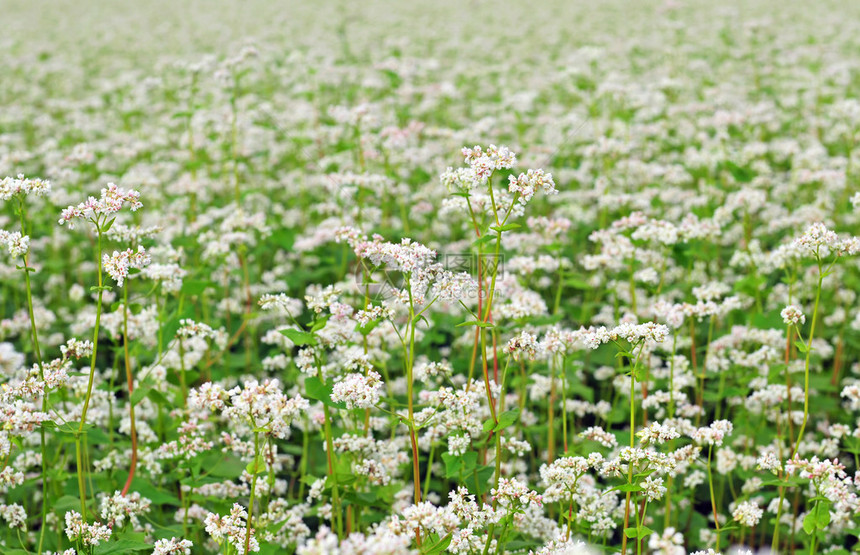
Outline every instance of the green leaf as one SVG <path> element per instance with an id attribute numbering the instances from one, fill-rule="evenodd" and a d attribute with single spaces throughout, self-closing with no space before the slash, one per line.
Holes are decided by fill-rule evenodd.
<path id="1" fill-rule="evenodd" d="M 479 239 L 475 240 L 472 244 L 475 246 L 479 246 L 490 242 L 494 240 L 496 236 L 489 234 L 483 234 Z"/>
<path id="2" fill-rule="evenodd" d="M 148 396 L 149 392 L 153 389 L 153 384 L 147 380 L 143 380 L 145 381 L 137 387 L 133 392 L 130 398 L 132 405 L 137 405 L 143 398 Z"/>
<path id="3" fill-rule="evenodd" d="M 318 343 L 312 333 L 294 329 L 278 330 L 283 335 L 290 339 L 296 346 L 311 345 L 315 345 Z"/>
<path id="4" fill-rule="evenodd" d="M 809 535 L 813 534 L 816 527 L 816 518 L 815 513 L 811 511 L 804 517 L 803 522 L 803 528 L 805 532 Z"/>
<path id="5" fill-rule="evenodd" d="M 483 328 L 491 328 L 495 327 L 493 323 L 488 322 L 474 321 L 468 321 L 455 325 L 458 327 L 477 326 Z"/>
<path id="6" fill-rule="evenodd" d="M 629 538 L 634 538 L 641 539 L 654 532 L 651 529 L 645 526 L 639 527 L 633 527 L 625 528 L 624 531 L 625 536 Z"/>
<path id="7" fill-rule="evenodd" d="M 637 482 L 632 484 L 624 484 L 616 487 L 609 491 L 615 490 L 621 492 L 636 492 L 643 491 L 643 489 Z"/>
<path id="8" fill-rule="evenodd" d="M 565 285 L 574 289 L 581 290 L 589 290 L 593 288 L 584 280 L 577 278 L 569 278 L 564 280 Z"/>
<path id="9" fill-rule="evenodd" d="M 67 422 L 56 427 L 57 432 L 65 434 L 76 435 L 78 434 L 80 423 L 78 422 Z M 84 432 L 92 428 L 92 424 L 86 424 L 82 427 Z"/>
<path id="10" fill-rule="evenodd" d="M 756 174 L 751 169 L 737 165 L 736 163 L 729 161 L 722 162 L 723 169 L 727 170 L 738 183 L 748 183 L 752 181 Z"/>
<path id="11" fill-rule="evenodd" d="M 445 552 L 445 551 L 451 542 L 452 538 L 452 534 L 448 534 L 438 542 L 428 548 L 423 553 L 426 555 L 433 555 Z"/>
<path id="12" fill-rule="evenodd" d="M 471 451 L 459 456 L 453 455 L 449 453 L 444 453 L 441 455 L 446 467 L 446 478 L 456 478 L 462 475 L 466 475 L 471 474 L 476 467 L 477 463 L 477 453 Z"/>
<path id="13" fill-rule="evenodd" d="M 262 456 L 258 455 L 255 459 L 246 465 L 245 469 L 248 473 L 252 475 L 265 473 L 267 469 L 266 464 Z"/>
<path id="14" fill-rule="evenodd" d="M 245 466 L 240 459 L 232 456 L 223 457 L 219 456 L 214 462 L 208 459 L 204 460 L 205 465 L 208 473 L 213 476 L 232 479 L 241 476 Z"/>
<path id="15" fill-rule="evenodd" d="M 482 428 L 484 432 L 488 432 L 492 431 L 495 427 L 495 423 L 492 417 L 484 421 L 483 424 Z"/>
<path id="16" fill-rule="evenodd" d="M 498 422 L 493 430 L 498 431 L 506 428 L 519 421 L 520 412 L 518 408 L 513 410 L 505 411 L 498 416 Z"/>
<path id="17" fill-rule="evenodd" d="M 498 226 L 491 226 L 489 229 L 502 233 L 501 232 L 517 229 L 521 227 L 520 224 L 512 223 L 506 225 Z"/>
<path id="18" fill-rule="evenodd" d="M 151 544 L 143 541 L 133 540 L 121 540 L 116 542 L 105 543 L 98 546 L 93 551 L 94 555 L 106 555 L 128 553 L 127 552 L 148 550 L 152 548 Z"/>
<path id="19" fill-rule="evenodd" d="M 330 316 L 326 315 L 315 320 L 313 324 L 310 329 L 311 333 L 315 332 L 323 328 L 326 324 Z"/>
<path id="20" fill-rule="evenodd" d="M 816 527 L 822 530 L 826 529 L 831 520 L 830 509 L 831 503 L 828 501 L 820 501 L 815 505 L 816 521 Z"/>
<path id="21" fill-rule="evenodd" d="M 809 349 L 806 344 L 799 340 L 795 340 L 794 344 L 798 350 L 802 353 L 806 353 L 810 350 Z"/>
<path id="22" fill-rule="evenodd" d="M 65 495 L 54 501 L 50 506 L 52 511 L 61 515 L 70 510 L 76 510 L 80 511 L 80 500 L 77 496 Z"/>
<path id="23" fill-rule="evenodd" d="M 319 401 L 328 406 L 340 409 L 347 409 L 346 404 L 342 402 L 336 402 L 331 399 L 332 387 L 333 386 L 325 384 L 317 377 L 314 376 L 306 378 L 305 383 L 306 395 L 310 398 Z"/>
<path id="24" fill-rule="evenodd" d="M 169 405 L 172 406 L 172 403 L 159 391 L 155 389 L 150 389 L 147 393 L 147 397 L 158 406 L 165 407 Z"/>
<path id="25" fill-rule="evenodd" d="M 146 480 L 135 478 L 132 482 L 130 490 L 138 493 L 142 496 L 150 499 L 153 504 L 158 505 L 169 505 L 177 507 L 181 506 L 181 501 L 173 494 L 155 487 L 152 483 Z"/>

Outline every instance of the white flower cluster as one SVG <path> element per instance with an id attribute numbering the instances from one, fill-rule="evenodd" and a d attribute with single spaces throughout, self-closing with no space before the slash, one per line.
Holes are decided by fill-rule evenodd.
<path id="1" fill-rule="evenodd" d="M 379 403 L 383 383 L 380 374 L 373 370 L 369 370 L 366 374 L 354 373 L 347 374 L 342 380 L 334 384 L 331 399 L 335 402 L 344 402 L 348 409 L 361 408 L 370 408 Z"/>
<path id="2" fill-rule="evenodd" d="M 388 304 L 383 301 L 380 305 L 373 305 L 369 306 L 365 309 L 360 310 L 356 312 L 355 317 L 360 326 L 363 327 L 367 326 L 370 322 L 377 321 L 381 319 L 389 319 L 394 317 L 394 310 L 389 307 Z"/>
<path id="3" fill-rule="evenodd" d="M 154 281 L 161 283 L 162 289 L 165 293 L 174 293 L 179 292 L 183 283 L 183 279 L 187 276 L 187 271 L 175 263 L 152 263 L 144 268 L 142 272 L 145 277 Z"/>
<path id="4" fill-rule="evenodd" d="M 303 309 L 303 304 L 301 300 L 290 297 L 283 293 L 273 294 L 268 293 L 261 296 L 258 302 L 259 306 L 264 310 L 274 310 L 294 317 L 300 315 Z"/>
<path id="5" fill-rule="evenodd" d="M 757 525 L 763 514 L 763 510 L 755 503 L 751 501 L 744 501 L 739 503 L 732 513 L 733 519 L 744 526 L 753 527 Z"/>
<path id="6" fill-rule="evenodd" d="M 529 169 L 526 173 L 522 173 L 517 177 L 509 176 L 509 192 L 514 193 L 518 195 L 518 202 L 523 205 L 527 204 L 532 198 L 539 188 L 547 195 L 558 194 L 551 174 L 546 173 L 541 169 Z"/>
<path id="7" fill-rule="evenodd" d="M 17 194 L 25 195 L 32 194 L 38 196 L 43 196 L 49 194 L 51 190 L 51 185 L 49 181 L 36 178 L 25 178 L 24 174 L 19 174 L 16 178 L 10 177 L 6 177 L 0 180 L 0 200 L 8 201 Z"/>
<path id="8" fill-rule="evenodd" d="M 190 555 L 193 544 L 190 540 L 184 539 L 180 540 L 174 537 L 167 539 L 160 539 L 155 542 L 152 555 Z"/>
<path id="9" fill-rule="evenodd" d="M 461 189 L 471 189 L 479 185 L 486 183 L 494 171 L 502 169 L 510 169 L 517 163 L 516 154 L 512 152 L 505 146 L 498 147 L 492 144 L 484 151 L 478 144 L 472 148 L 463 147 L 462 152 L 465 162 L 469 164 L 469 168 L 456 170 L 449 168 L 442 175 L 442 183 L 450 187 L 455 186 Z"/>
<path id="10" fill-rule="evenodd" d="M 658 477 L 648 476 L 644 481 L 639 484 L 643 491 L 649 502 L 662 498 L 668 489 L 663 485 L 664 481 L 662 477 Z"/>
<path id="11" fill-rule="evenodd" d="M 714 445 L 718 446 L 722 445 L 723 439 L 733 431 L 733 423 L 727 420 L 719 420 L 712 423 L 707 427 L 698 428 L 692 435 L 692 439 L 698 444 L 703 445 Z"/>
<path id="12" fill-rule="evenodd" d="M 536 336 L 526 331 L 522 331 L 519 335 L 509 340 L 504 348 L 504 352 L 512 356 L 515 360 L 519 360 L 520 356 L 525 356 L 530 360 L 535 360 L 537 353 L 540 348 L 540 345 L 537 340 Z"/>
<path id="13" fill-rule="evenodd" d="M 151 263 L 151 258 L 143 246 L 138 246 L 137 252 L 130 249 L 123 251 L 114 251 L 112 255 L 104 254 L 102 261 L 104 269 L 117 283 L 118 287 L 122 287 L 130 269 L 142 269 Z"/>
<path id="14" fill-rule="evenodd" d="M 830 230 L 822 223 L 818 222 L 811 225 L 806 229 L 802 235 L 794 240 L 792 245 L 800 251 L 804 256 L 819 257 L 823 257 L 830 253 L 834 253 L 841 256 L 846 254 L 855 255 L 860 251 L 860 238 L 852 236 L 841 240 L 835 231 Z"/>
<path id="15" fill-rule="evenodd" d="M 651 443 L 661 444 L 672 439 L 680 437 L 680 434 L 675 427 L 654 422 L 647 427 L 637 432 L 642 444 L 647 444 Z"/>
<path id="16" fill-rule="evenodd" d="M 788 305 L 779 313 L 786 325 L 803 325 L 806 321 L 806 317 L 800 308 L 795 305 Z"/>
<path id="17" fill-rule="evenodd" d="M 596 426 L 591 426 L 579 434 L 579 437 L 593 441 L 596 441 L 608 448 L 615 448 L 618 444 L 617 438 L 612 434 L 605 431 L 602 427 Z"/>
<path id="18" fill-rule="evenodd" d="M 122 527 L 128 519 L 131 524 L 136 527 L 140 524 L 138 517 L 149 512 L 151 508 L 151 502 L 148 498 L 143 497 L 137 492 L 132 492 L 125 496 L 121 492 L 117 491 L 111 497 L 103 496 L 100 503 L 100 516 L 109 528 Z"/>
<path id="19" fill-rule="evenodd" d="M 25 509 L 19 504 L 15 503 L 13 504 L 0 504 L 0 517 L 7 522 L 8 528 L 24 530 L 26 529 L 26 521 L 27 517 Z"/>
<path id="20" fill-rule="evenodd" d="M 67 340 L 66 344 L 60 346 L 61 355 L 65 358 L 74 358 L 79 359 L 90 356 L 93 350 L 93 343 L 89 340 L 84 340 L 82 341 L 75 338 Z"/>
<path id="21" fill-rule="evenodd" d="M 651 322 L 641 324 L 623 323 L 612 328 L 607 328 L 603 326 L 598 327 L 582 328 L 574 333 L 588 348 L 595 349 L 608 342 L 623 339 L 632 344 L 636 344 L 643 340 L 646 344 L 651 344 L 663 342 L 669 334 L 668 326 Z"/>
<path id="22" fill-rule="evenodd" d="M 189 319 L 183 319 L 179 321 L 180 326 L 176 332 L 176 337 L 186 338 L 197 337 L 205 339 L 217 339 L 223 334 L 222 330 L 215 330 L 207 324 Z"/>
<path id="23" fill-rule="evenodd" d="M 4 246 L 13 258 L 20 258 L 25 256 L 29 251 L 29 246 L 30 240 L 29 236 L 23 235 L 19 232 L 10 232 L 0 229 L 0 245 Z"/>
<path id="24" fill-rule="evenodd" d="M 86 201 L 80 203 L 76 206 L 69 206 L 62 211 L 62 215 L 58 222 L 61 226 L 68 221 L 70 229 L 74 227 L 74 219 L 90 219 L 119 212 L 124 204 L 128 203 L 132 212 L 140 209 L 143 205 L 140 201 L 140 193 L 134 190 L 125 190 L 110 182 L 107 187 L 102 189 L 100 198 L 89 197 Z"/>
<path id="25" fill-rule="evenodd" d="M 308 400 L 298 395 L 290 398 L 281 391 L 281 382 L 276 379 L 267 379 L 261 382 L 255 380 L 247 381 L 242 387 L 238 386 L 228 391 L 219 385 L 210 383 L 191 390 L 188 399 L 189 407 L 207 410 L 220 410 L 224 418 L 238 422 L 245 422 L 253 429 L 264 427 L 274 437 L 285 440 L 290 434 L 290 424 L 294 418 L 306 412 L 310 406 Z"/>
<path id="26" fill-rule="evenodd" d="M 501 507 L 508 508 L 516 508 L 531 505 L 542 506 L 542 496 L 529 488 L 526 484 L 514 478 L 500 478 L 498 487 L 491 489 L 491 497 L 493 501 L 498 503 Z"/>
<path id="27" fill-rule="evenodd" d="M 111 535 L 111 528 L 102 524 L 88 524 L 84 522 L 81 514 L 75 511 L 65 512 L 65 532 L 69 540 L 75 542 L 79 542 L 86 546 L 98 546 L 101 542 L 109 540 Z"/>
<path id="28" fill-rule="evenodd" d="M 214 513 L 208 513 L 204 520 L 205 530 L 219 546 L 226 544 L 235 549 L 238 554 L 247 555 L 245 550 L 246 522 L 248 515 L 246 509 L 237 503 L 234 503 L 229 514 L 222 517 Z M 249 552 L 260 552 L 259 542 L 254 536 L 254 531 L 252 527 L 249 545 Z"/>

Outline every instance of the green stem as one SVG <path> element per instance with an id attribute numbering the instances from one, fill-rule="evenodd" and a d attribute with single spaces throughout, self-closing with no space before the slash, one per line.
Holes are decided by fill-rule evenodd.
<path id="1" fill-rule="evenodd" d="M 435 452 L 435 446 L 431 445 L 430 451 L 429 453 L 426 472 L 425 477 L 424 485 L 423 498 L 427 497 L 429 490 L 430 482 L 431 478 L 433 461 Z"/>
<path id="2" fill-rule="evenodd" d="M 123 338 L 124 358 L 129 398 L 128 399 L 130 423 L 130 433 L 132 448 L 132 452 L 128 478 L 121 494 L 125 496 L 129 490 L 135 473 L 138 455 L 137 452 L 137 440 L 133 397 L 134 387 L 129 352 L 128 327 L 128 282 L 123 288 Z"/>
<path id="3" fill-rule="evenodd" d="M 331 418 L 329 409 L 327 405 L 323 404 L 324 418 L 324 429 L 326 444 L 327 460 L 329 476 L 332 481 L 332 513 L 333 511 L 332 519 L 339 538 L 343 539 L 343 530 L 340 499 L 337 475 L 333 463 L 334 451 L 331 427 Z"/>
<path id="4" fill-rule="evenodd" d="M 75 435 L 77 473 L 82 517 L 85 523 L 87 519 L 86 504 L 86 487 L 84 477 L 82 446 L 82 438 L 86 421 L 86 417 L 92 393 L 98 348 L 98 339 L 102 309 L 104 287 L 103 282 L 102 257 L 103 249 L 101 225 L 98 220 L 93 220 L 98 236 L 98 252 L 97 265 L 98 287 L 96 318 L 93 336 L 93 348 L 91 358 L 89 379 L 80 421 L 78 429 Z"/>
<path id="5" fill-rule="evenodd" d="M 257 477 L 259 473 L 258 463 L 259 457 L 259 432 L 254 431 L 254 472 L 252 477 L 249 501 L 248 515 L 246 527 L 245 542 L 245 553 L 249 553 L 252 524 L 252 520 L 256 490 Z"/>
<path id="6" fill-rule="evenodd" d="M 819 274 L 818 283 L 809 336 L 806 346 L 805 368 L 804 381 L 804 413 L 803 418 L 792 453 L 790 458 L 793 459 L 796 455 L 807 423 L 809 410 L 809 389 L 810 359 L 812 351 L 812 344 L 815 332 L 817 315 L 818 311 L 824 276 L 822 272 L 822 266 L 819 258 L 818 266 L 819 268 Z"/>
<path id="7" fill-rule="evenodd" d="M 30 275 L 30 268 L 28 263 L 29 253 L 23 255 L 23 269 L 25 281 L 31 336 L 39 370 L 39 377 L 44 385 L 44 370 L 34 313 Z M 42 462 L 41 468 L 42 496 L 42 501 L 40 513 L 40 519 L 41 523 L 39 536 L 38 553 L 42 553 L 46 527 L 47 505 L 47 491 L 48 487 L 47 478 L 48 462 L 45 429 L 43 425 L 40 429 L 40 442 Z M 19 216 L 22 234 L 27 235 L 25 212 L 25 206 L 23 198 L 19 197 Z M 47 388 L 42 397 L 42 412 L 47 413 L 47 398 L 48 394 Z"/>
<path id="8" fill-rule="evenodd" d="M 644 350 L 644 345 L 638 345 L 633 348 L 634 352 L 637 346 L 640 348 L 630 372 L 630 437 L 629 441 L 631 449 L 635 447 L 635 374 L 639 364 L 642 353 Z M 628 527 L 629 523 L 631 496 L 632 492 L 628 490 L 626 493 L 625 504 L 624 529 Z M 633 464 L 628 463 L 628 471 L 627 484 L 633 484 Z M 626 534 L 622 532 L 622 555 L 626 554 L 627 538 Z"/>
<path id="9" fill-rule="evenodd" d="M 719 551 L 720 547 L 720 529 L 718 516 L 715 499 L 711 466 L 711 462 L 713 447 L 711 443 L 708 452 L 708 462 L 707 466 L 710 497 L 714 518 L 717 538 L 716 539 L 716 551 Z"/>

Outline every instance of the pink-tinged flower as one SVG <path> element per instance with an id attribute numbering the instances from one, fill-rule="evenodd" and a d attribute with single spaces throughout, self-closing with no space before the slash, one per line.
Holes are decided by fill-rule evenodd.
<path id="1" fill-rule="evenodd" d="M 806 318 L 801 309 L 795 305 L 787 305 L 780 313 L 784 323 L 787 325 L 800 325 L 805 324 Z"/>
<path id="2" fill-rule="evenodd" d="M 517 177 L 509 176 L 509 192 L 519 194 L 518 201 L 524 205 L 528 203 L 537 191 L 538 189 L 542 189 L 546 194 L 558 194 L 551 174 L 546 173 L 541 169 L 529 169 L 526 173 L 522 173 Z"/>
<path id="3" fill-rule="evenodd" d="M 107 187 L 102 189 L 100 198 L 91 197 L 75 206 L 69 206 L 62 211 L 61 217 L 58 222 L 61 226 L 68 221 L 70 228 L 73 228 L 74 219 L 91 219 L 103 215 L 109 215 L 120 211 L 124 204 L 129 203 L 131 211 L 135 211 L 143 206 L 139 199 L 140 193 L 134 190 L 125 190 L 110 182 Z"/>

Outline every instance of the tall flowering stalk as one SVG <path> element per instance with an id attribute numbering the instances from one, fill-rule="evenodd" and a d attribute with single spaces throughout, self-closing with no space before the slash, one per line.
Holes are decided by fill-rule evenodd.
<path id="1" fill-rule="evenodd" d="M 492 311 L 501 260 L 502 233 L 518 228 L 519 224 L 509 223 L 510 219 L 521 214 L 524 207 L 540 189 L 547 194 L 557 194 L 552 175 L 539 170 L 531 170 L 518 176 L 508 175 L 508 188 L 504 197 L 494 191 L 493 178 L 495 172 L 513 168 L 516 163 L 516 155 L 506 147 L 491 145 L 485 151 L 477 145 L 472 148 L 463 147 L 462 153 L 469 168 L 449 169 L 441 176 L 441 180 L 454 194 L 464 198 L 476 236 L 476 244 L 478 251 L 478 281 L 479 285 L 478 312 L 473 314 L 475 320 L 466 324 L 477 326 L 470 369 L 474 366 L 474 357 L 479 343 L 481 351 L 481 362 L 487 400 L 494 428 L 499 425 L 499 415 L 490 385 L 489 358 L 486 337 L 486 329 L 493 329 Z M 488 242 L 493 242 L 493 258 L 486 267 L 488 276 L 481 276 L 481 270 L 484 266 L 483 245 Z M 476 214 L 472 201 L 476 195 L 485 209 L 480 219 Z M 492 222 L 482 231 L 485 225 L 484 214 L 489 215 Z M 489 279 L 488 291 L 483 295 L 484 279 Z M 498 375 L 494 371 L 494 379 L 498 382 Z"/>
<path id="2" fill-rule="evenodd" d="M 62 225 L 68 223 L 71 230 L 78 219 L 91 223 L 97 234 L 97 286 L 93 288 L 97 293 L 96 315 L 93 333 L 93 345 L 88 383 L 81 415 L 81 419 L 75 434 L 76 456 L 76 465 L 82 518 L 86 521 L 87 517 L 86 500 L 87 496 L 84 475 L 82 446 L 87 414 L 92 393 L 97 358 L 99 330 L 102 312 L 103 292 L 111 288 L 103 284 L 103 237 L 113 224 L 116 218 L 115 214 L 127 203 L 134 212 L 143 206 L 139 199 L 140 193 L 133 190 L 125 190 L 112 183 L 100 191 L 102 196 L 98 199 L 91 197 L 75 206 L 69 206 L 63 210 L 58 224 Z M 122 276 L 121 268 L 117 268 L 117 276 Z"/>
<path id="3" fill-rule="evenodd" d="M 31 339 L 38 367 L 39 379 L 44 384 L 45 376 L 34 311 L 30 272 L 35 271 L 29 264 L 29 242 L 26 199 L 27 194 L 44 196 L 50 193 L 51 187 L 50 182 L 37 179 L 26 179 L 22 174 L 16 178 L 7 177 L 0 181 L 0 199 L 5 200 L 17 199 L 17 211 L 21 231 L 11 233 L 0 229 L 0 244 L 4 245 L 12 257 L 21 258 L 23 264 L 19 267 L 24 275 Z M 40 426 L 40 446 L 42 461 L 41 470 L 42 500 L 40 512 L 40 526 L 38 552 L 42 553 L 46 528 L 48 478 L 46 431 L 45 426 Z M 42 412 L 46 413 L 48 409 L 47 400 L 47 390 L 42 395 Z"/>
<path id="4" fill-rule="evenodd" d="M 824 278 L 828 276 L 842 256 L 857 254 L 860 250 L 860 240 L 856 237 L 840 239 L 836 233 L 828 229 L 819 222 L 808 227 L 805 232 L 792 243 L 792 247 L 799 255 L 814 258 L 817 269 L 817 278 L 814 303 L 808 339 L 804 341 L 801 327 L 806 321 L 806 317 L 800 308 L 794 305 L 787 306 L 780 312 L 787 329 L 788 342 L 795 331 L 799 339 L 795 343 L 796 348 L 805 355 L 804 364 L 804 403 L 803 418 L 796 437 L 792 442 L 791 454 L 787 460 L 795 460 L 807 424 L 809 411 L 809 386 L 810 364 Z M 772 549 L 777 550 L 779 546 L 779 529 L 786 487 L 781 485 L 774 534 L 772 540 Z"/>
<path id="5" fill-rule="evenodd" d="M 127 382 L 129 415 L 130 421 L 130 435 L 132 451 L 128 477 L 121 493 L 123 496 L 127 495 L 134 477 L 138 458 L 138 445 L 134 407 L 134 378 L 132 373 L 129 349 L 128 324 L 129 298 L 128 293 L 128 281 L 129 271 L 133 269 L 140 270 L 149 264 L 151 260 L 145 249 L 141 246 L 135 251 L 129 248 L 125 251 L 116 251 L 111 255 L 104 254 L 102 261 L 105 270 L 123 290 L 122 321 L 123 349 L 123 356 Z"/>
<path id="6" fill-rule="evenodd" d="M 714 490 L 711 464 L 713 447 L 722 445 L 723 439 L 733 431 L 733 425 L 730 421 L 724 420 L 719 420 L 706 427 L 699 428 L 693 435 L 694 440 L 698 445 L 708 445 L 707 473 L 712 513 L 715 521 L 716 539 L 716 549 L 719 550 L 720 544 L 720 526 L 719 517 Z"/>
<path id="7" fill-rule="evenodd" d="M 577 338 L 590 348 L 595 349 L 601 345 L 610 342 L 614 343 L 619 349 L 618 357 L 627 358 L 630 363 L 630 369 L 628 373 L 630 380 L 630 404 L 629 408 L 630 416 L 629 439 L 631 452 L 635 445 L 635 425 L 636 421 L 635 386 L 637 379 L 641 379 L 642 373 L 642 366 L 641 362 L 643 354 L 656 344 L 664 341 L 670 332 L 667 326 L 650 322 L 642 324 L 622 324 L 610 329 L 605 327 L 582 329 L 575 333 Z M 635 488 L 633 481 L 633 465 L 629 464 L 628 469 L 625 505 L 624 530 L 622 537 L 622 553 L 626 553 L 632 494 Z M 630 346 L 629 352 L 619 341 L 625 340 Z"/>

